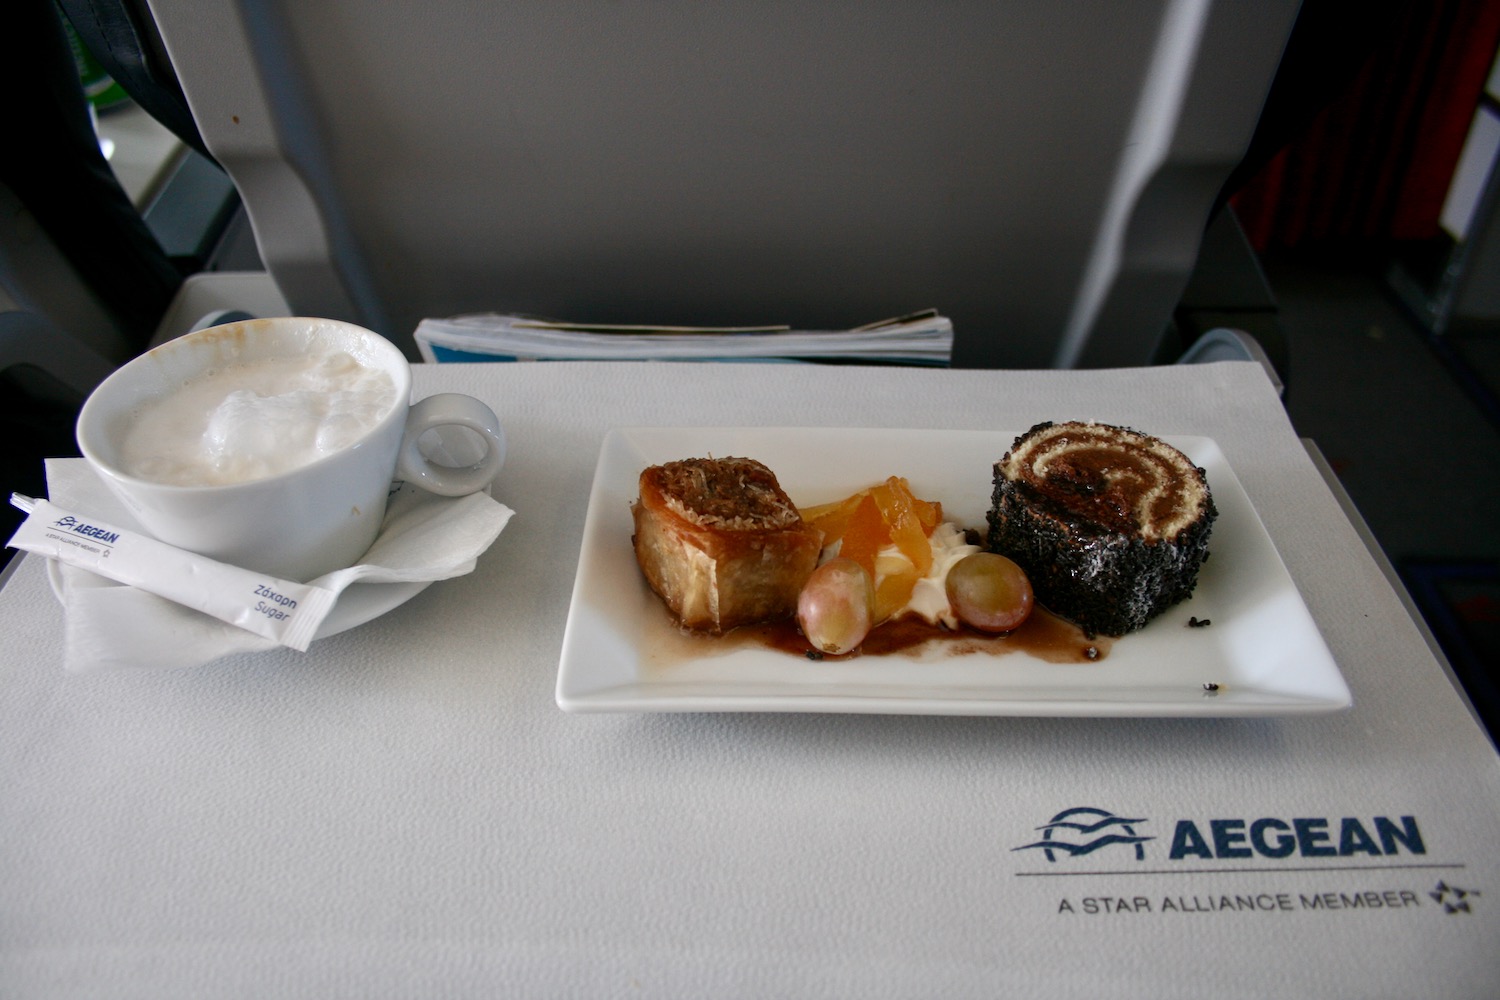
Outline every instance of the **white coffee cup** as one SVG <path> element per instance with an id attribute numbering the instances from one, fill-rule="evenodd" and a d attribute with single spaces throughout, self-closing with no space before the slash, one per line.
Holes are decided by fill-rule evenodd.
<path id="1" fill-rule="evenodd" d="M 289 580 L 305 581 L 356 563 L 378 535 L 392 482 L 400 479 L 439 495 L 459 496 L 482 490 L 492 481 L 505 460 L 505 438 L 495 413 L 480 400 L 459 394 L 440 394 L 411 405 L 411 370 L 404 356 L 392 343 L 377 334 L 346 322 L 308 318 L 264 318 L 232 323 L 197 331 L 166 343 L 127 363 L 102 382 L 87 399 L 77 421 L 77 439 L 84 457 L 147 531 L 172 545 Z M 306 464 L 268 477 L 219 485 L 170 485 L 127 472 L 120 453 L 131 423 L 143 406 L 179 390 L 191 379 L 225 367 L 328 352 L 344 352 L 366 367 L 384 372 L 395 385 L 395 403 L 353 442 Z M 456 469 L 425 458 L 418 443 L 426 432 L 448 426 L 468 427 L 487 448 L 475 465 Z"/>

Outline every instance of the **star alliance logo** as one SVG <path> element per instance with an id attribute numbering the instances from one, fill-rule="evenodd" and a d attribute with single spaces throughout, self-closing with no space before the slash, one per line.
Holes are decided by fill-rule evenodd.
<path id="1" fill-rule="evenodd" d="M 1445 881 L 1439 881 L 1434 890 L 1427 894 L 1442 907 L 1444 913 L 1448 914 L 1465 913 L 1472 913 L 1471 897 L 1477 898 L 1481 895 L 1478 890 L 1466 889 L 1448 885 Z"/>
<path id="2" fill-rule="evenodd" d="M 1430 861 L 1417 816 L 1410 814 L 1360 816 L 1346 814 L 1180 818 L 1159 823 L 1090 806 L 1066 808 L 1035 829 L 1031 840 L 1009 850 L 1043 855 L 1048 865 L 1023 865 L 1014 874 L 1086 888 L 1054 898 L 1057 915 L 1272 913 L 1303 912 L 1339 919 L 1336 914 L 1377 911 L 1427 912 L 1449 916 L 1475 914 L 1482 893 L 1478 888 L 1456 886 L 1445 879 L 1422 883 L 1433 888 L 1391 885 L 1387 874 L 1377 882 L 1351 883 L 1347 873 L 1465 868 L 1460 861 Z M 1164 886 L 1154 895 L 1131 880 L 1133 891 L 1123 892 L 1107 880 L 1136 874 L 1156 876 L 1214 874 L 1222 885 L 1194 881 L 1188 893 Z M 1150 841 L 1157 866 L 1120 864 L 1128 850 L 1138 863 L 1146 861 Z M 1277 885 L 1268 878 L 1280 874 L 1296 877 L 1296 885 Z M 1147 822 L 1166 831 L 1158 837 L 1137 832 Z M 1255 873 L 1254 880 L 1228 878 L 1236 873 Z M 1340 873 L 1331 885 L 1323 873 Z"/>
<path id="3" fill-rule="evenodd" d="M 1126 818 L 1094 807 L 1074 807 L 1060 812 L 1038 829 L 1042 831 L 1042 839 L 1011 849 L 1017 851 L 1040 849 L 1049 862 L 1057 861 L 1057 851 L 1074 857 L 1091 854 L 1097 850 L 1113 845 L 1133 847 L 1136 860 L 1144 860 L 1144 843 L 1155 837 L 1136 835 L 1134 825 L 1146 822 L 1144 818 Z"/>

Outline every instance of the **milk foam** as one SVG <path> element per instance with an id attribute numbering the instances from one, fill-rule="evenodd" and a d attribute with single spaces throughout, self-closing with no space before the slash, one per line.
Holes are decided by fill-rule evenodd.
<path id="1" fill-rule="evenodd" d="M 121 447 L 121 467 L 130 475 L 160 483 L 191 486 L 224 485 L 265 478 L 307 465 L 354 443 L 371 430 L 396 402 L 395 383 L 385 371 L 365 366 L 347 353 L 257 361 L 227 367 L 190 379 L 178 391 L 148 403 L 137 412 Z"/>

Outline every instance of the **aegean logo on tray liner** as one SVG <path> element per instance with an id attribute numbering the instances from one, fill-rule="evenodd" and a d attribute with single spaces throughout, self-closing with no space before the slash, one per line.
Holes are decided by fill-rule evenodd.
<path id="1" fill-rule="evenodd" d="M 1134 826 L 1147 822 L 1142 818 L 1129 819 L 1094 807 L 1074 807 L 1058 813 L 1047 823 L 1038 828 L 1042 834 L 1039 840 L 1016 847 L 1014 851 L 1040 850 L 1049 862 L 1056 861 L 1059 855 L 1071 857 L 1090 854 L 1115 844 L 1133 848 L 1135 860 L 1145 860 L 1144 843 L 1155 838 L 1136 834 Z"/>
<path id="2" fill-rule="evenodd" d="M 1062 898 L 1057 913 L 1172 912 L 1394 910 L 1428 909 L 1452 915 L 1473 913 L 1481 891 L 1446 877 L 1431 883 L 1425 875 L 1413 887 L 1392 887 L 1389 873 L 1465 868 L 1463 862 L 1432 860 L 1416 815 L 1179 818 L 1158 824 L 1140 813 L 1121 814 L 1091 805 L 1061 809 L 1010 851 L 1037 861 L 1015 875 L 1038 877 L 1128 878 L 1135 876 L 1207 874 L 1235 878 L 1236 884 L 1203 895 L 1151 897 L 1133 893 Z M 1381 881 L 1350 887 L 1348 873 L 1381 874 Z M 1295 889 L 1266 881 L 1297 873 Z M 1308 878 L 1339 877 L 1327 885 L 1308 885 Z M 1241 876 L 1255 878 L 1255 886 L 1238 881 Z"/>
<path id="3" fill-rule="evenodd" d="M 1390 857 L 1403 854 L 1426 855 L 1426 847 L 1415 815 L 1367 817 L 1290 817 L 1177 819 L 1165 844 L 1167 861 L 1250 859 Z M 1013 852 L 1038 850 L 1051 862 L 1090 855 L 1118 844 L 1132 849 L 1135 860 L 1146 861 L 1146 845 L 1160 837 L 1138 833 L 1137 828 L 1151 822 L 1142 816 L 1128 817 L 1095 807 L 1074 807 L 1061 811 L 1040 827 L 1041 838 L 1012 848 Z"/>

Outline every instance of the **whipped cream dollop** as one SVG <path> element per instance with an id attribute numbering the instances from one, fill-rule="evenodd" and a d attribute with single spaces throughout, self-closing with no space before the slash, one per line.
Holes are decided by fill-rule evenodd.
<path id="1" fill-rule="evenodd" d="M 951 567 L 968 555 L 981 551 L 981 547 L 967 542 L 964 531 L 952 523 L 944 522 L 936 526 L 928 540 L 932 551 L 932 564 L 927 574 L 917 581 L 906 604 L 891 616 L 894 620 L 910 614 L 919 616 L 930 624 L 956 629 L 960 623 L 949 602 L 946 590 L 946 578 Z M 882 561 L 886 561 L 886 572 L 893 568 L 892 560 L 898 560 L 905 568 L 912 565 L 907 556 L 894 546 L 887 546 L 876 555 L 876 578 L 882 575 Z"/>

